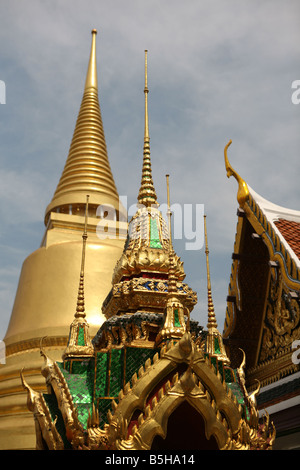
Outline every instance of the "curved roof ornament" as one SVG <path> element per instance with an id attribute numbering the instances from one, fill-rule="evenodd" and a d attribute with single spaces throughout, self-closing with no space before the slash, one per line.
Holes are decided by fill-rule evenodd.
<path id="1" fill-rule="evenodd" d="M 237 181 L 239 186 L 238 185 L 237 199 L 241 207 L 242 206 L 247 202 L 247 201 L 249 197 L 249 190 L 247 184 L 235 170 L 234 170 L 229 162 L 227 154 L 227 150 L 230 145 L 231 145 L 232 141 L 230 140 L 227 144 L 224 149 L 225 166 L 227 173 L 227 177 L 234 176 L 234 177 Z"/>

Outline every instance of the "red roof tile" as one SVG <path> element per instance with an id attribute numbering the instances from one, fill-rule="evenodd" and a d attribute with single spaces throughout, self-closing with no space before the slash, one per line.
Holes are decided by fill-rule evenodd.
<path id="1" fill-rule="evenodd" d="M 274 222 L 276 226 L 283 236 L 287 242 L 299 259 L 300 259 L 300 223 L 283 219 L 279 219 L 279 220 Z"/>

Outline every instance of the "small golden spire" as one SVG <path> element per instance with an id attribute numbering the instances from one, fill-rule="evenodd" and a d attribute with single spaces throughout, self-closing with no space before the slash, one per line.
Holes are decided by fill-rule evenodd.
<path id="1" fill-rule="evenodd" d="M 178 294 L 177 285 L 177 280 L 175 272 L 175 254 L 172 242 L 171 219 L 170 201 L 169 180 L 169 175 L 166 175 L 167 185 L 168 216 L 169 222 L 169 261 L 168 284 L 168 289 L 167 300 L 165 310 L 165 316 L 163 326 L 158 334 L 156 340 L 158 344 L 162 341 L 172 339 L 180 339 L 189 327 L 189 311 L 188 314 L 188 321 L 186 326 L 184 315 L 186 309 L 184 307 Z"/>
<path id="2" fill-rule="evenodd" d="M 76 318 L 85 318 L 86 316 L 85 312 L 84 293 L 84 276 L 85 260 L 86 246 L 86 242 L 88 237 L 87 232 L 88 207 L 89 201 L 89 195 L 87 195 L 86 199 L 85 220 L 84 231 L 82 237 L 83 241 L 82 246 L 82 257 L 81 262 L 80 279 L 78 292 L 76 312 L 75 315 Z"/>
<path id="3" fill-rule="evenodd" d="M 241 177 L 232 167 L 229 162 L 227 154 L 227 150 L 230 145 L 231 145 L 232 141 L 230 140 L 227 144 L 224 149 L 225 166 L 227 173 L 227 177 L 234 176 L 234 177 L 237 181 L 239 186 L 238 185 L 237 199 L 241 207 L 242 206 L 243 206 L 248 199 L 249 197 L 249 191 L 248 187 L 246 183 Z"/>
<path id="4" fill-rule="evenodd" d="M 207 284 L 208 306 L 208 322 L 207 327 L 210 328 L 217 328 L 217 323 L 214 308 L 212 297 L 211 286 L 210 272 L 209 259 L 209 254 L 207 238 L 206 216 L 205 214 L 204 216 L 204 220 L 205 240 L 205 252 L 206 256 L 207 276 Z"/>
<path id="5" fill-rule="evenodd" d="M 152 205 L 157 205 L 157 198 L 152 178 L 152 174 L 150 154 L 150 143 L 149 130 L 148 107 L 148 95 L 149 91 L 148 86 L 147 59 L 147 50 L 145 50 L 145 85 L 144 89 L 145 101 L 145 122 L 144 137 L 143 160 L 141 186 L 139 191 L 138 200 L 139 204 L 143 204 L 144 206 L 148 207 Z"/>
<path id="6" fill-rule="evenodd" d="M 217 322 L 213 302 L 212 298 L 211 285 L 210 271 L 209 260 L 209 254 L 207 237 L 206 216 L 205 214 L 204 217 L 205 245 L 206 262 L 207 270 L 207 284 L 208 306 L 208 324 L 207 322 L 208 333 L 206 341 L 206 352 L 214 356 L 218 356 L 218 359 L 222 361 L 227 364 L 231 363 L 230 362 L 227 356 L 225 348 L 223 342 L 222 336 L 217 328 Z"/>
<path id="7" fill-rule="evenodd" d="M 84 277 L 85 261 L 87 234 L 87 224 L 88 214 L 89 194 L 86 198 L 85 219 L 84 230 L 82 237 L 83 242 L 82 245 L 82 250 L 81 265 L 79 286 L 77 300 L 76 310 L 73 321 L 70 326 L 69 340 L 67 346 L 63 355 L 63 359 L 66 360 L 73 357 L 91 357 L 94 353 L 94 348 L 90 339 L 88 331 L 89 326 L 86 320 L 84 297 Z"/>
<path id="8" fill-rule="evenodd" d="M 173 248 L 172 235 L 171 219 L 172 213 L 170 207 L 170 195 L 169 180 L 169 176 L 167 173 L 166 177 L 167 187 L 167 203 L 168 209 L 167 213 L 168 217 L 169 233 L 169 275 L 168 290 L 169 294 L 177 291 L 176 286 L 175 265 L 175 261 L 174 259 L 175 253 Z"/>

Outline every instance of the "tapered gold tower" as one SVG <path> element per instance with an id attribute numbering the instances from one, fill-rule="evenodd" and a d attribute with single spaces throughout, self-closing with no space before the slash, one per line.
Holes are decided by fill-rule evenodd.
<path id="1" fill-rule="evenodd" d="M 45 220 L 47 225 L 51 212 L 83 214 L 85 209 L 86 196 L 87 192 L 90 197 L 89 203 L 90 213 L 95 212 L 98 206 L 112 205 L 118 213 L 119 209 L 119 197 L 109 163 L 98 97 L 98 86 L 96 60 L 96 30 L 92 30 L 92 44 L 83 97 L 76 124 L 67 160 L 64 169 L 52 200 L 46 209 Z"/>
<path id="2" fill-rule="evenodd" d="M 44 385 L 40 378 L 40 342 L 43 337 L 43 346 L 54 360 L 60 359 L 67 344 L 69 328 L 75 313 L 78 283 L 78 266 L 80 266 L 82 251 L 82 234 L 85 223 L 86 196 L 89 195 L 89 210 L 87 227 L 88 239 L 86 246 L 85 281 L 85 305 L 86 319 L 90 327 L 91 335 L 97 331 L 104 318 L 101 312 L 101 305 L 111 286 L 111 276 L 116 262 L 121 255 L 127 232 L 127 215 L 124 207 L 119 204 L 119 197 L 112 174 L 108 158 L 98 97 L 98 88 L 96 58 L 96 30 L 93 29 L 91 50 L 83 96 L 67 160 L 57 187 L 52 199 L 45 212 L 45 220 L 46 230 L 40 247 L 24 261 L 11 317 L 4 341 L 6 346 L 6 364 L 0 367 L 0 449 L 26 449 L 35 447 L 35 437 L 34 424 L 31 414 L 27 412 L 26 397 L 23 391 L 20 379 L 20 370 L 25 366 L 28 383 L 36 390 L 44 390 Z M 100 238 L 97 229 L 100 221 L 105 229 Z"/>

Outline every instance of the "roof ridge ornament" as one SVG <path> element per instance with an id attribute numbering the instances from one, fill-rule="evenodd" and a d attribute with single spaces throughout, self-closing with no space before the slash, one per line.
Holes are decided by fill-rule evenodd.
<path id="1" fill-rule="evenodd" d="M 242 206 L 247 202 L 247 201 L 249 197 L 249 190 L 247 184 L 235 170 L 234 170 L 229 162 L 227 154 L 228 147 L 231 145 L 232 141 L 231 139 L 227 144 L 224 149 L 225 166 L 227 173 L 227 177 L 234 176 L 234 177 L 237 181 L 239 186 L 238 185 L 237 199 L 241 207 Z"/>
<path id="2" fill-rule="evenodd" d="M 144 89 L 145 101 L 145 120 L 144 137 L 143 158 L 143 162 L 141 184 L 138 196 L 138 202 L 146 207 L 158 205 L 156 193 L 153 182 L 151 165 L 150 150 L 149 122 L 148 113 L 148 95 L 149 91 L 148 86 L 147 56 L 148 51 L 145 49 L 145 85 Z"/>

